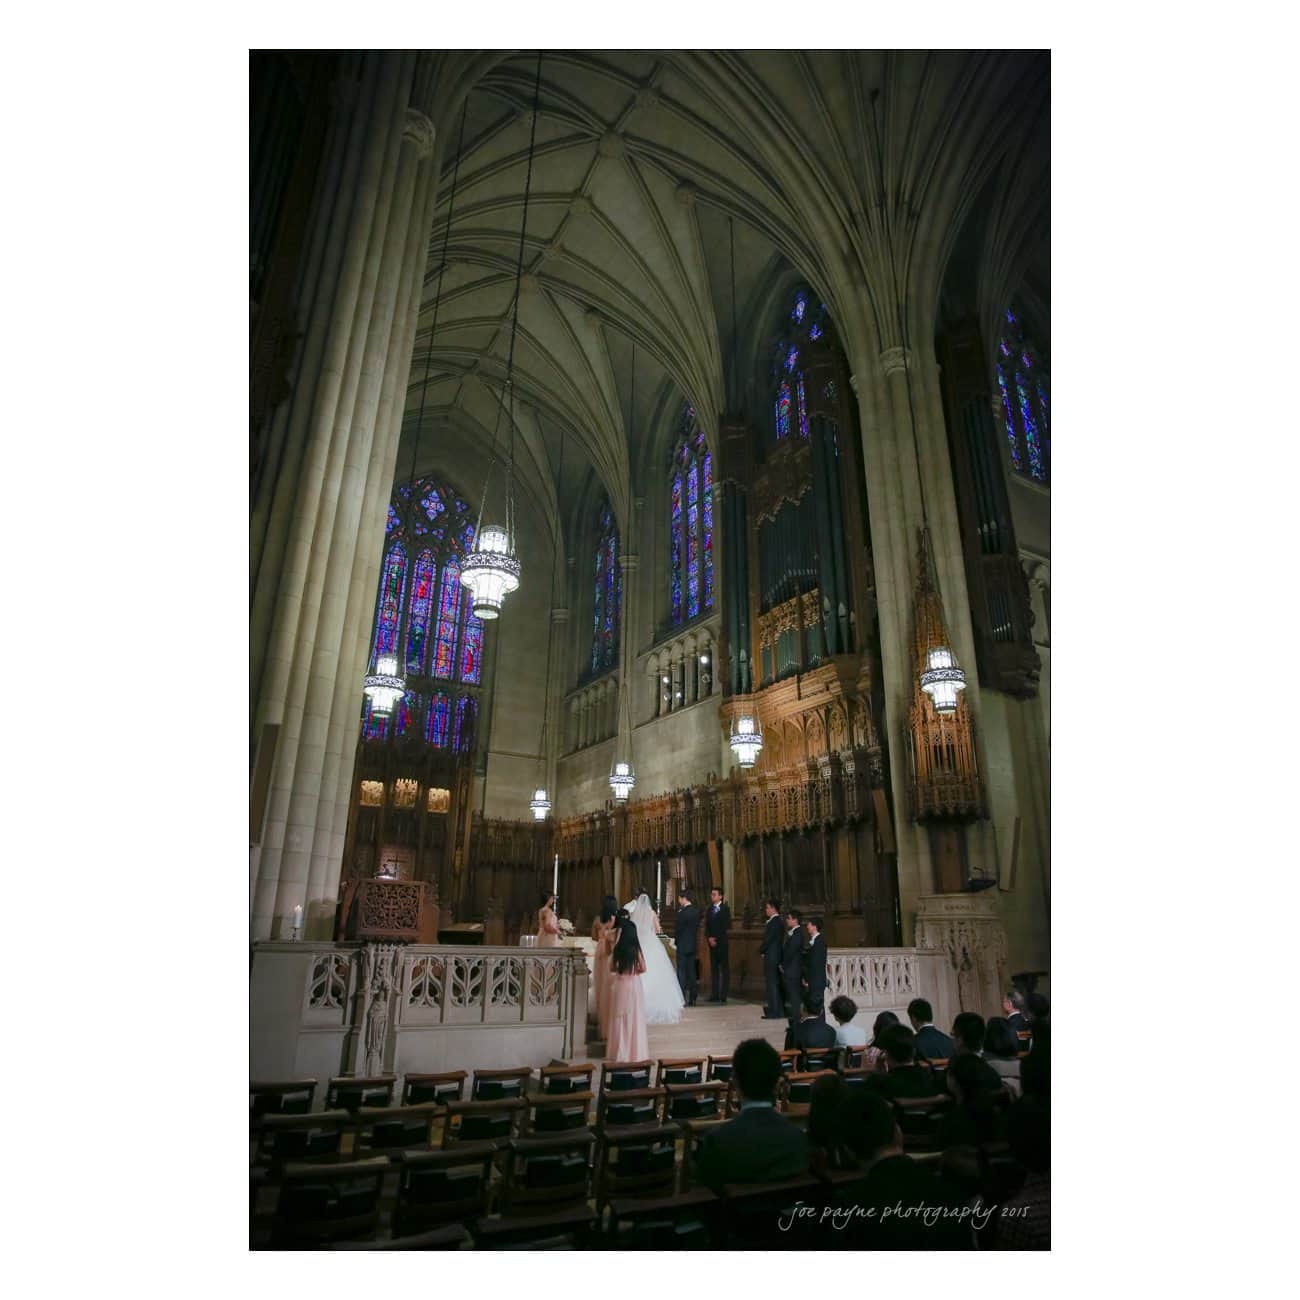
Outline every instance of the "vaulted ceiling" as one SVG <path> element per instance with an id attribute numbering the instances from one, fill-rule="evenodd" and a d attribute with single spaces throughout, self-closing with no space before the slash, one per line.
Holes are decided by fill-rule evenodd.
<path id="1" fill-rule="evenodd" d="M 987 206 L 985 242 L 993 293 L 1010 293 L 1047 246 L 1049 58 L 1040 53 L 548 52 L 543 55 L 514 359 L 515 449 L 521 488 L 551 525 L 576 508 L 593 476 L 624 523 L 656 437 L 682 398 L 693 402 L 707 431 L 723 411 L 753 404 L 744 379 L 765 325 L 755 315 L 780 274 L 806 277 L 829 306 L 853 366 L 891 344 L 931 336 L 945 264 L 976 203 Z M 480 462 L 497 429 L 511 340 L 511 316 L 528 162 L 537 53 L 460 53 L 440 55 L 434 104 L 443 175 L 407 405 L 409 435 L 422 409 L 422 427 L 463 448 L 468 462 Z M 563 482 L 556 481 L 561 430 L 566 442 Z"/>

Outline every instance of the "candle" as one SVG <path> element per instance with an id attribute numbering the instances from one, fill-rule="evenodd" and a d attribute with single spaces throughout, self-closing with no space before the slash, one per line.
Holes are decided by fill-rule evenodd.
<path id="1" fill-rule="evenodd" d="M 553 884 L 552 893 L 558 896 L 558 851 L 554 857 Z"/>
<path id="2" fill-rule="evenodd" d="M 657 860 L 656 871 L 656 907 L 657 909 L 662 898 L 662 882 L 661 878 L 662 868 L 662 862 Z"/>
<path id="3" fill-rule="evenodd" d="M 293 917 L 293 927 L 294 931 L 300 930 L 302 926 L 302 922 L 303 910 L 301 905 L 295 905 Z"/>

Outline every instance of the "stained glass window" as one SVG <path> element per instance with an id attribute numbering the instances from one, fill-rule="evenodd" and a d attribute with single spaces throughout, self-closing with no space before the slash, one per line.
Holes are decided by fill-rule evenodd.
<path id="1" fill-rule="evenodd" d="M 375 651 L 372 663 L 381 655 L 397 655 L 397 638 L 402 602 L 405 591 L 406 565 L 406 550 L 399 541 L 391 547 L 385 560 L 382 579 L 375 642 Z"/>
<path id="2" fill-rule="evenodd" d="M 419 726 L 421 711 L 419 695 L 408 690 L 403 697 L 399 700 L 395 711 L 396 717 L 396 733 L 399 737 L 415 731 Z"/>
<path id="3" fill-rule="evenodd" d="M 426 646 L 433 592 L 436 576 L 436 567 L 432 550 L 426 550 L 420 552 L 416 563 L 409 612 L 407 636 L 406 672 L 420 675 L 423 671 L 427 650 Z"/>
<path id="4" fill-rule="evenodd" d="M 810 432 L 805 377 L 801 362 L 804 358 L 803 346 L 805 340 L 814 341 L 824 337 L 828 322 L 826 305 L 819 303 L 814 307 L 807 289 L 796 292 L 788 317 L 783 317 L 778 336 L 774 341 L 771 364 L 774 398 L 774 434 L 777 441 L 785 441 L 796 429 L 801 440 L 809 440 Z"/>
<path id="5" fill-rule="evenodd" d="M 433 662 L 431 670 L 433 677 L 452 678 L 455 666 L 455 652 L 458 617 L 462 586 L 460 580 L 460 567 L 453 559 L 444 564 L 439 600 L 439 610 Z"/>
<path id="6" fill-rule="evenodd" d="M 670 486 L 670 609 L 673 626 L 695 618 L 713 608 L 712 485 L 712 459 L 702 432 L 696 424 L 694 409 L 687 404 L 683 411 L 673 456 Z"/>
<path id="7" fill-rule="evenodd" d="M 606 503 L 598 516 L 597 539 L 594 558 L 593 631 L 590 669 L 592 673 L 598 673 L 613 666 L 617 655 L 621 599 L 621 571 L 618 564 L 618 533 L 616 523 L 610 507 Z"/>
<path id="8" fill-rule="evenodd" d="M 449 696 L 442 692 L 438 692 L 433 697 L 430 707 L 425 737 L 427 742 L 437 747 L 445 747 L 447 743 L 449 726 L 451 715 L 451 702 Z"/>
<path id="9" fill-rule="evenodd" d="M 790 432 L 791 390 L 788 381 L 782 380 L 778 392 L 775 409 L 776 421 L 776 436 L 778 440 L 786 438 Z"/>
<path id="10" fill-rule="evenodd" d="M 477 685 L 480 680 L 484 622 L 471 614 L 466 621 L 462 645 L 460 675 L 460 681 Z"/>
<path id="11" fill-rule="evenodd" d="M 1048 379 L 1016 313 L 1008 308 L 1003 336 L 999 342 L 995 362 L 995 376 L 998 386 L 999 406 L 1013 469 L 1045 485 L 1050 481 L 1050 441 L 1048 411 Z"/>
<path id="12" fill-rule="evenodd" d="M 477 708 L 476 702 L 472 697 L 462 696 L 456 703 L 452 748 L 458 752 L 467 752 L 472 745 L 474 734 L 474 724 Z"/>

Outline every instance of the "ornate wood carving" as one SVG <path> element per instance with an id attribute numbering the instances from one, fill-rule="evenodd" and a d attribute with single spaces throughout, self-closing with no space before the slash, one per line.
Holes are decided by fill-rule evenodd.
<path id="1" fill-rule="evenodd" d="M 757 527 L 762 521 L 774 519 L 785 502 L 797 503 L 810 488 L 812 481 L 811 446 L 804 440 L 792 437 L 781 444 L 772 452 L 753 482 L 750 493 L 753 526 Z"/>
<path id="2" fill-rule="evenodd" d="M 394 941 L 416 942 L 419 937 L 420 915 L 427 887 L 422 881 L 371 878 L 360 882 L 356 890 L 355 909 L 355 928 L 350 937 L 371 941 Z"/>

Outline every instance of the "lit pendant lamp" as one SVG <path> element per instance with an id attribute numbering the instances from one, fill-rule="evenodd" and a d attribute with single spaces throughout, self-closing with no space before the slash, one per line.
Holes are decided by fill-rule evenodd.
<path id="1" fill-rule="evenodd" d="M 635 775 L 633 767 L 630 761 L 616 760 L 611 770 L 609 781 L 610 786 L 616 801 L 625 802 L 635 784 Z"/>
<path id="2" fill-rule="evenodd" d="M 434 341 L 438 320 L 443 274 L 446 268 L 451 225 L 453 217 L 468 101 L 468 97 L 462 109 L 460 136 L 450 189 L 447 221 L 427 352 L 425 371 L 412 451 L 407 510 L 419 508 L 415 491 L 416 473 L 425 402 L 431 374 Z M 405 678 L 399 671 L 398 653 L 386 653 L 376 656 L 373 670 L 363 678 L 363 692 L 370 704 L 373 715 L 380 718 L 388 718 L 406 690 Z M 394 642 L 395 646 L 401 646 L 401 613 L 399 609 Z M 410 526 L 414 536 L 414 522 Z"/>
<path id="3" fill-rule="evenodd" d="M 733 720 L 729 743 L 739 765 L 743 769 L 750 769 L 754 767 L 758 756 L 763 747 L 762 733 L 754 716 L 748 715 L 740 715 Z"/>
<path id="4" fill-rule="evenodd" d="M 936 711 L 941 714 L 952 714 L 957 710 L 959 693 L 966 688 L 966 675 L 956 659 L 945 624 L 937 586 L 931 579 L 934 564 L 928 528 L 922 527 L 918 554 L 917 633 L 918 662 L 922 666 L 919 677 L 920 689 L 928 695 Z"/>
<path id="5" fill-rule="evenodd" d="M 517 542 L 512 487 L 515 431 L 513 371 L 527 222 L 535 144 L 542 54 L 539 50 L 535 81 L 533 110 L 512 314 L 510 344 L 505 385 L 498 411 L 490 462 L 477 521 L 473 547 L 461 565 L 461 581 L 470 592 L 473 615 L 485 621 L 498 619 L 505 599 L 520 586 L 521 565 L 516 552 Z M 504 490 L 504 522 L 484 525 L 482 521 L 496 456 L 496 444 L 502 413 L 509 403 L 509 428 Z"/>

